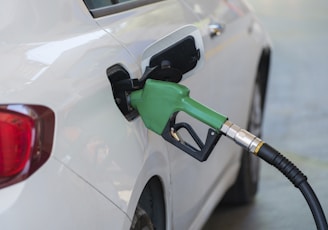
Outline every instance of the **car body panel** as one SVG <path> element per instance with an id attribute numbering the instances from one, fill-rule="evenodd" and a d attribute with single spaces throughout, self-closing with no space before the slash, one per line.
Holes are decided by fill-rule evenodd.
<path id="1" fill-rule="evenodd" d="M 6 200 L 6 205 L 0 205 L 0 222 L 5 224 L 5 229 L 40 229 L 46 227 L 59 229 L 83 229 L 98 228 L 129 229 L 140 195 L 151 176 L 158 176 L 163 184 L 168 229 L 199 229 L 224 193 L 234 181 L 239 168 L 239 147 L 222 138 L 207 162 L 201 163 L 167 143 L 159 136 L 146 129 L 141 119 L 137 118 L 130 122 L 126 120 L 115 104 L 110 84 L 105 71 L 112 65 L 119 64 L 129 72 L 131 78 L 141 78 L 143 70 L 141 65 L 144 52 L 149 46 L 187 25 L 196 26 L 200 31 L 204 45 L 204 64 L 181 83 L 189 87 L 193 98 L 225 114 L 242 126 L 246 125 L 254 77 L 262 48 L 267 46 L 267 40 L 260 26 L 245 6 L 237 1 L 220 1 L 208 0 L 205 6 L 192 0 L 166 0 L 95 19 L 88 11 L 82 0 L 60 0 L 53 2 L 38 0 L 25 1 L 12 0 L 3 3 L 0 13 L 0 104 L 38 104 L 47 106 L 55 112 L 55 135 L 52 153 L 49 161 L 27 180 L 7 188 L 0 190 L 0 201 Z M 225 24 L 225 31 L 218 37 L 211 37 L 207 27 L 212 21 Z M 179 118 L 190 123 L 201 136 L 205 136 L 207 127 L 183 115 Z M 16 218 L 23 218 L 23 222 L 15 223 Z M 35 215 L 42 219 L 36 222 Z"/>
<path id="2" fill-rule="evenodd" d="M 2 229 L 58 229 L 58 225 L 62 229 L 108 229 L 109 226 L 114 229 L 125 229 L 129 227 L 130 219 L 115 204 L 111 202 L 101 193 L 87 183 L 78 175 L 72 172 L 56 160 L 50 159 L 45 166 L 40 169 L 40 171 L 24 182 L 11 186 L 6 189 L 0 191 L 1 210 L 0 211 Z M 4 208 L 3 203 L 7 203 Z M 116 220 L 108 218 L 110 216 Z M 38 186 L 33 185 L 38 184 Z"/>

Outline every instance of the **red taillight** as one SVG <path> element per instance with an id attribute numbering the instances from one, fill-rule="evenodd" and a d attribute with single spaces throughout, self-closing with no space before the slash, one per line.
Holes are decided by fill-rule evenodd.
<path id="1" fill-rule="evenodd" d="M 25 115 L 10 111 L 6 111 L 0 110 L 0 177 L 9 177 L 15 175 L 23 170 L 30 157 L 31 149 L 33 146 L 32 140 L 34 139 L 34 121 L 29 117 Z"/>
<path id="2" fill-rule="evenodd" d="M 51 149 L 54 129 L 54 115 L 51 110 L 43 106 L 25 105 L 0 105 L 0 188 L 16 183 L 23 180 L 28 177 L 40 167 L 49 158 Z"/>

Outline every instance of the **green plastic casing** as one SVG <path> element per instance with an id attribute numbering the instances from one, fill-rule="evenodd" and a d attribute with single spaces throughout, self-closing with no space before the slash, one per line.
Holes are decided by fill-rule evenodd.
<path id="1" fill-rule="evenodd" d="M 137 110 L 147 128 L 160 135 L 163 133 L 165 127 L 173 115 L 177 112 L 183 111 L 194 118 L 206 124 L 219 132 L 222 126 L 227 119 L 227 117 L 216 112 L 189 97 L 190 91 L 187 87 L 176 83 L 162 81 L 158 80 L 148 79 L 145 84 L 143 89 L 135 91 L 130 94 L 130 105 Z"/>

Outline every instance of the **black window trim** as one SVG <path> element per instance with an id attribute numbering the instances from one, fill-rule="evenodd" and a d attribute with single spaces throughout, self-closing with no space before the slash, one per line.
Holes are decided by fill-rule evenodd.
<path id="1" fill-rule="evenodd" d="M 153 3 L 159 2 L 165 0 L 138 0 L 136 1 L 131 1 L 103 7 L 94 9 L 90 9 L 90 12 L 94 18 L 97 18 L 121 12 L 135 8 Z"/>

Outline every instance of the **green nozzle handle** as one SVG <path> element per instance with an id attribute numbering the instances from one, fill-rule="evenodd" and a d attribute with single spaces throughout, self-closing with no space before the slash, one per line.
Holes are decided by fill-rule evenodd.
<path id="1" fill-rule="evenodd" d="M 176 83 L 160 81 L 158 80 L 148 79 L 143 89 L 132 92 L 130 98 L 131 106 L 138 110 L 139 113 L 142 118 L 145 125 L 149 129 L 162 136 L 162 134 L 171 117 L 177 112 L 182 111 L 211 127 L 218 132 L 219 132 L 222 126 L 227 119 L 227 117 L 220 114 L 201 104 L 189 97 L 190 90 L 184 86 Z"/>

